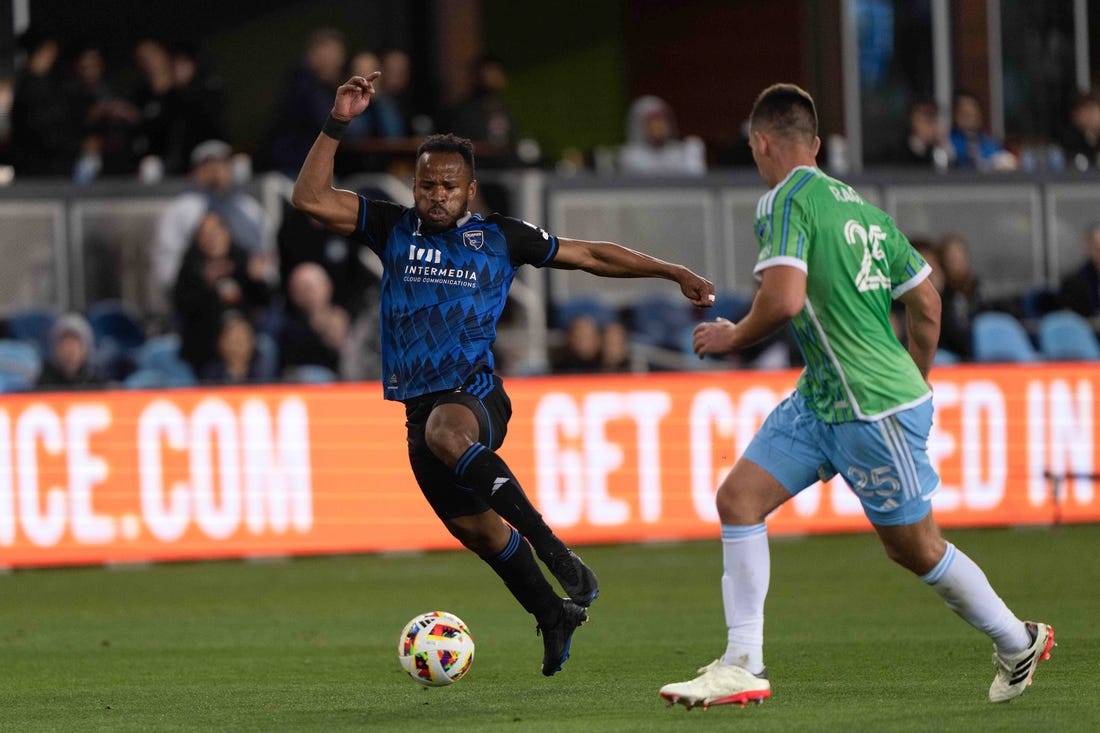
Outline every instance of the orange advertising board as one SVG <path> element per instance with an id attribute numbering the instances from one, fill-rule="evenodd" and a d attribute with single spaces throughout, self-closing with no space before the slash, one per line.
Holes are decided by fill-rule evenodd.
<path id="1" fill-rule="evenodd" d="M 424 501 L 408 467 L 402 405 L 382 401 L 376 384 L 60 394 L 5 395 L 0 400 L 0 566 L 9 567 L 275 555 L 419 550 L 456 547 Z M 791 391 L 797 374 L 792 371 L 508 379 L 514 414 L 502 454 L 548 521 L 568 541 L 575 544 L 717 537 L 713 491 L 770 410 Z M 1100 521 L 1100 502 L 1091 479 L 1098 458 L 1094 430 L 1100 415 L 1100 366 L 1046 365 L 1029 367 L 958 367 L 935 372 L 935 422 L 928 449 L 943 483 L 933 502 L 938 520 L 946 527 Z M 768 519 L 772 534 L 855 531 L 869 528 L 856 499 L 839 479 L 800 494 Z"/>

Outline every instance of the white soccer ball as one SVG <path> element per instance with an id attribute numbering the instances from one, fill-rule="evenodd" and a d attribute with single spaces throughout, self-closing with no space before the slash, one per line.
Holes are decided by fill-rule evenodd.
<path id="1" fill-rule="evenodd" d="M 427 686 L 443 686 L 451 684 L 464 676 L 470 668 L 474 654 L 474 641 L 465 623 L 455 615 L 440 610 L 421 614 L 410 620 L 401 633 L 398 644 L 398 655 L 402 666 L 414 681 Z"/>

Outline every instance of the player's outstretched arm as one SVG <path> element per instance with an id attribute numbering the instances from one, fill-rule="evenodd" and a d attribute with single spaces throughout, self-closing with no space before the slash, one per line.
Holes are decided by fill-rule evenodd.
<path id="1" fill-rule="evenodd" d="M 941 314 L 941 299 L 930 278 L 926 278 L 923 282 L 903 294 L 900 298 L 906 309 L 906 322 L 909 341 L 908 352 L 927 382 L 937 347 L 940 332 Z"/>
<path id="2" fill-rule="evenodd" d="M 798 268 L 782 265 L 776 265 L 763 270 L 761 276 L 761 285 L 754 299 L 749 313 L 736 324 L 722 318 L 696 326 L 693 335 L 693 351 L 701 357 L 707 354 L 721 354 L 747 347 L 764 339 L 785 325 L 803 309 L 806 299 L 806 274 Z"/>
<path id="3" fill-rule="evenodd" d="M 558 237 L 559 249 L 549 266 L 559 269 L 579 269 L 598 276 L 622 278 L 639 277 L 649 277 L 665 279 L 677 282 L 683 294 L 697 307 L 708 307 L 714 304 L 714 287 L 712 283 L 682 265 L 670 263 L 614 243 L 567 239 Z"/>
<path id="4" fill-rule="evenodd" d="M 338 88 L 330 118 L 310 149 L 296 180 L 291 199 L 292 205 L 313 217 L 329 228 L 341 234 L 350 234 L 356 227 L 358 215 L 358 196 L 352 192 L 333 188 L 333 163 L 340 136 L 350 120 L 365 111 L 374 92 L 374 81 L 380 76 L 380 72 L 375 72 L 367 77 L 354 76 Z"/>

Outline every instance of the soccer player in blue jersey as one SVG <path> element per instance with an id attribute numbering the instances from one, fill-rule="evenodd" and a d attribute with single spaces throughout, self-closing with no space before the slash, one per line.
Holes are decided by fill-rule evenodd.
<path id="1" fill-rule="evenodd" d="M 348 122 L 368 108 L 378 74 L 352 78 L 338 89 L 330 118 L 313 144 L 296 181 L 291 203 L 332 229 L 368 246 L 381 260 L 384 270 L 380 308 L 384 397 L 405 403 L 410 463 L 423 494 L 449 531 L 493 568 L 522 606 L 535 617 L 544 642 L 543 675 L 554 675 L 567 659 L 574 630 L 587 620 L 586 608 L 599 594 L 596 576 L 549 528 L 497 451 L 503 440 L 512 408 L 498 376 L 493 373 L 492 345 L 511 282 L 522 264 L 581 270 L 605 277 L 653 277 L 675 281 L 686 298 L 696 306 L 710 306 L 715 298 L 713 284 L 683 266 L 668 263 L 612 243 L 562 239 L 524 222 L 496 214 L 483 218 L 467 211 L 476 189 L 472 143 L 452 135 L 430 136 L 418 150 L 414 179 L 414 208 L 373 200 L 333 187 L 333 158 Z M 558 581 L 569 598 L 559 598 L 536 564 L 532 548 Z"/>

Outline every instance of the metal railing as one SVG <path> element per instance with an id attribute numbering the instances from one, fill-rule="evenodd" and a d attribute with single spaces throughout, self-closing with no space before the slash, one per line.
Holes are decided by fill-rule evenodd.
<path id="1" fill-rule="evenodd" d="M 167 298 L 149 287 L 149 254 L 156 218 L 172 197 L 189 188 L 186 179 L 149 186 L 133 181 L 98 182 L 83 188 L 63 182 L 20 182 L 0 189 L 0 256 L 6 266 L 0 270 L 0 315 L 31 306 L 80 309 L 97 300 L 119 297 L 152 312 L 164 312 Z M 544 226 L 553 233 L 574 238 L 615 241 L 689 266 L 713 279 L 720 290 L 750 293 L 757 248 L 752 231 L 755 205 L 765 188 L 752 171 L 715 173 L 699 178 L 633 179 L 586 175 L 562 177 L 535 170 L 483 171 L 480 179 L 505 191 L 509 214 Z M 1024 175 L 879 171 L 848 180 L 869 202 L 882 206 L 911 238 L 936 237 L 954 231 L 966 239 L 985 294 L 994 299 L 1039 287 L 1055 288 L 1061 277 L 1084 261 L 1083 234 L 1100 216 L 1100 174 Z M 619 306 L 672 284 L 633 280 L 606 280 L 573 271 L 523 269 L 511 292 L 519 315 L 501 336 L 517 343 L 523 371 L 539 371 L 546 363 L 548 305 L 575 297 L 592 297 Z M 277 231 L 291 182 L 272 173 L 252 180 L 247 187 L 265 207 L 269 236 Z M 377 186 L 405 204 L 413 200 L 407 183 L 382 174 L 347 179 L 343 184 Z M 366 256 L 367 266 L 378 268 L 372 257 Z"/>

